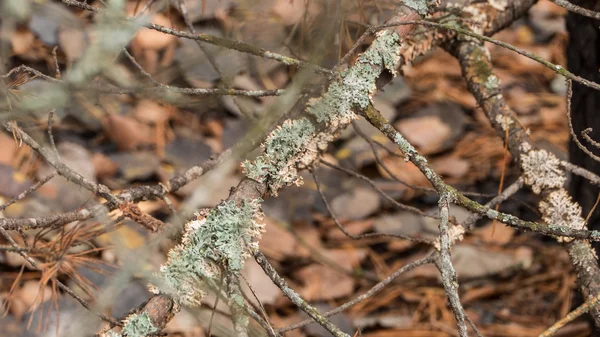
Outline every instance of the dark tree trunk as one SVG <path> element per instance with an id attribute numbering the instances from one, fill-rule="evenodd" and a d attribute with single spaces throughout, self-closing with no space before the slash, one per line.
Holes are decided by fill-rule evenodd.
<path id="1" fill-rule="evenodd" d="M 568 70 L 591 81 L 600 82 L 600 21 L 574 14 L 569 12 L 566 20 L 569 37 L 567 52 Z M 572 120 L 574 131 L 581 143 L 593 153 L 600 156 L 600 149 L 595 148 L 581 137 L 581 131 L 587 128 L 593 129 L 590 135 L 593 140 L 600 141 L 600 91 L 575 83 L 573 83 L 572 110 Z M 570 185 L 570 191 L 575 200 L 583 207 L 583 217 L 587 216 L 597 199 L 600 189 L 583 178 L 573 175 Z M 600 175 L 600 163 L 591 158 L 580 149 L 571 139 L 569 146 L 570 161 L 574 164 L 587 169 Z M 596 11 L 600 11 L 600 0 L 572 0 L 571 2 L 585 8 Z M 589 228 L 600 229 L 600 210 L 598 206 L 589 218 Z M 595 245 L 597 252 L 600 247 Z"/>

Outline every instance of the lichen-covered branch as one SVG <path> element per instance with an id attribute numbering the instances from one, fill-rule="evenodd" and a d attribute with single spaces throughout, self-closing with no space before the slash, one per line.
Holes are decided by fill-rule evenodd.
<path id="1" fill-rule="evenodd" d="M 451 238 L 448 225 L 449 212 L 451 195 L 448 193 L 440 195 L 439 201 L 439 209 L 441 219 L 439 225 L 439 247 L 439 258 L 436 264 L 441 275 L 442 283 L 455 318 L 457 322 L 459 336 L 464 337 L 468 337 L 465 319 L 465 313 L 459 298 L 458 289 L 459 285 L 457 275 L 451 260 L 450 250 L 451 242 Z"/>
<path id="2" fill-rule="evenodd" d="M 287 297 L 297 306 L 303 311 L 312 319 L 319 324 L 336 337 L 351 337 L 340 330 L 315 308 L 309 304 L 296 293 L 293 289 L 288 286 L 286 281 L 281 277 L 261 252 L 255 252 L 255 258 L 257 262 L 263 269 L 265 273 L 280 289 L 284 294 Z"/>
<path id="3" fill-rule="evenodd" d="M 503 139 L 508 130 L 508 139 L 505 139 L 509 150 L 524 172 L 526 184 L 530 186 L 534 192 L 541 194 L 544 198 L 539 206 L 545 221 L 549 223 L 549 227 L 564 226 L 575 229 L 583 229 L 587 228 L 581 213 L 581 207 L 572 200 L 562 185 L 566 179 L 566 174 L 559 166 L 560 162 L 551 154 L 543 150 L 535 150 L 527 133 L 514 118 L 501 92 L 497 78 L 493 73 L 488 51 L 480 43 L 465 41 L 459 41 L 450 51 L 458 58 L 469 89 L 475 97 L 499 135 Z M 585 297 L 589 299 L 600 292 L 600 270 L 596 256 L 589 242 L 564 238 L 559 235 L 559 240 L 565 242 L 571 260 L 575 268 L 579 285 Z M 600 310 L 595 308 L 592 312 L 597 327 L 600 327 Z"/>
<path id="4" fill-rule="evenodd" d="M 358 59 L 355 64 L 342 71 L 337 77 L 333 77 L 324 86 L 325 90 L 320 96 L 308 99 L 306 105 L 298 104 L 286 116 L 296 116 L 286 120 L 268 136 L 262 147 L 261 154 L 254 160 L 243 163 L 246 176 L 221 205 L 232 202 L 236 205 L 254 204 L 258 206 L 265 193 L 276 195 L 279 188 L 300 183 L 298 170 L 310 166 L 331 141 L 335 139 L 340 130 L 345 127 L 356 117 L 356 113 L 371 107 L 371 98 L 384 85 L 388 82 L 400 66 L 431 49 L 433 45 L 444 43 L 447 38 L 433 32 L 427 33 L 424 40 L 409 41 L 402 47 L 402 35 L 411 30 L 414 26 L 404 26 L 400 28 L 390 28 L 378 32 L 375 41 Z M 493 33 L 513 21 L 516 16 L 520 16 L 534 1 L 522 1 L 512 3 L 506 12 L 498 14 L 486 29 L 485 33 Z M 316 311 L 312 311 L 301 298 L 284 291 L 294 302 L 310 312 L 308 315 L 336 335 L 345 336 Z M 237 259 L 227 260 L 232 257 L 225 254 L 226 250 L 210 246 L 217 241 L 212 242 L 202 253 L 210 251 L 219 253 L 213 257 L 209 266 L 216 262 L 222 269 L 237 265 Z M 412 5 L 409 7 L 401 7 L 398 15 L 391 20 L 397 22 L 417 19 L 424 8 Z M 206 221 L 193 230 L 188 228 L 186 238 L 193 238 L 195 230 L 202 231 Z M 213 211 L 208 211 L 207 215 L 216 218 L 221 216 L 218 207 Z M 201 281 L 203 270 L 197 270 L 198 274 L 190 278 L 194 282 Z M 186 248 L 178 247 L 175 254 L 177 258 L 186 253 Z M 173 269 L 167 263 L 163 269 L 189 271 L 187 267 L 180 269 L 181 265 Z M 237 231 L 235 238 L 240 242 L 244 241 L 242 231 Z M 260 259 L 260 252 L 254 251 L 255 258 Z M 272 269 L 272 279 L 279 277 Z M 580 235 L 590 235 L 581 231 Z M 175 302 L 181 299 L 176 296 Z"/>

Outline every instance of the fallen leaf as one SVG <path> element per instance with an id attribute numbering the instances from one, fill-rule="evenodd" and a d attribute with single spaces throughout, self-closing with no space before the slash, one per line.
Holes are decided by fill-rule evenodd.
<path id="1" fill-rule="evenodd" d="M 114 114 L 108 114 L 103 118 L 102 123 L 105 133 L 118 147 L 122 151 L 129 151 L 137 149 L 138 146 L 152 144 L 154 143 L 154 135 L 150 127 L 130 117 Z"/>
<path id="2" fill-rule="evenodd" d="M 516 230 L 509 226 L 502 224 L 497 224 L 495 225 L 491 222 L 476 231 L 476 232 L 481 238 L 483 242 L 495 244 L 500 245 L 504 245 L 510 243 L 516 232 Z"/>
<path id="3" fill-rule="evenodd" d="M 245 264 L 242 274 L 247 282 L 250 284 L 251 290 L 245 282 L 242 284 L 242 288 L 249 300 L 256 305 L 258 304 L 257 299 L 264 305 L 273 305 L 281 295 L 281 291 L 271 280 L 265 273 L 258 263 L 253 259 L 248 259 Z"/>
<path id="4" fill-rule="evenodd" d="M 171 110 L 169 108 L 154 101 L 146 99 L 141 99 L 136 105 L 133 110 L 133 114 L 134 114 L 137 120 L 144 122 L 156 124 L 158 123 L 162 123 L 168 120 L 171 114 Z"/>
<path id="5" fill-rule="evenodd" d="M 453 155 L 448 155 L 446 156 L 436 157 L 431 160 L 431 166 L 434 171 L 440 175 L 449 177 L 454 178 L 461 178 L 469 172 L 470 165 L 468 161 Z"/>
<path id="6" fill-rule="evenodd" d="M 346 274 L 335 270 L 329 266 L 320 264 L 314 264 L 304 268 L 297 272 L 297 277 L 302 280 L 304 284 L 298 291 L 302 297 L 309 301 L 334 299 L 347 296 L 353 293 L 355 284 L 355 280 Z M 341 249 L 337 250 L 321 250 L 320 253 L 330 261 L 345 270 L 352 271 L 355 266 L 367 255 L 367 251 L 363 249 Z"/>
<path id="7" fill-rule="evenodd" d="M 345 230 L 350 234 L 356 236 L 369 231 L 373 226 L 373 219 L 365 219 L 367 220 L 362 220 L 345 223 L 342 224 Z M 347 235 L 342 232 L 337 226 L 334 226 L 329 230 L 327 235 L 329 239 L 335 240 L 339 240 L 350 239 Z"/>
<path id="8" fill-rule="evenodd" d="M 512 254 L 487 250 L 486 248 L 469 245 L 458 245 L 452 249 L 452 261 L 459 279 L 470 279 L 484 277 L 494 275 L 513 267 L 520 263 Z"/>
<path id="9" fill-rule="evenodd" d="M 373 226 L 378 233 L 386 233 L 400 235 L 405 235 L 415 237 L 419 237 L 427 239 L 435 239 L 437 236 L 437 231 L 433 232 L 426 227 L 422 216 L 406 211 L 402 211 L 395 213 L 381 216 L 375 219 Z"/>
<path id="10" fill-rule="evenodd" d="M 69 63 L 73 62 L 83 55 L 84 51 L 87 49 L 88 39 L 87 35 L 84 30 L 78 29 L 73 29 L 70 28 L 66 29 L 62 29 L 59 31 L 58 38 L 60 49 L 65 55 Z"/>
<path id="11" fill-rule="evenodd" d="M 298 248 L 298 244 L 297 241 L 291 233 L 280 226 L 272 219 L 267 217 L 264 219 L 265 225 L 265 231 L 260 241 L 260 249 L 270 258 L 279 261 L 283 260 L 287 258 L 296 256 Z"/>
<path id="12" fill-rule="evenodd" d="M 31 31 L 27 30 L 16 30 L 11 36 L 11 40 L 12 50 L 15 55 L 19 56 L 23 56 L 27 54 L 33 46 L 35 39 L 35 35 Z"/>
<path id="13" fill-rule="evenodd" d="M 132 43 L 143 49 L 160 50 L 175 42 L 177 39 L 175 36 L 146 28 L 141 28 L 136 34 L 133 39 Z M 153 14 L 150 21 L 155 24 L 164 26 L 168 28 L 173 28 L 171 22 L 167 17 L 162 14 L 158 13 L 159 14 Z"/>
<path id="14" fill-rule="evenodd" d="M 118 172 L 119 168 L 117 164 L 113 161 L 101 153 L 98 152 L 93 154 L 92 158 L 92 162 L 96 172 L 96 176 L 99 178 L 103 178 L 110 177 L 114 175 Z"/>
<path id="15" fill-rule="evenodd" d="M 445 143 L 450 139 L 451 133 L 451 128 L 438 117 L 434 116 L 424 116 L 422 117 L 411 118 L 402 120 L 396 124 L 397 130 L 412 144 L 417 147 L 420 153 L 425 155 L 434 153 L 439 151 Z"/>
<path id="16" fill-rule="evenodd" d="M 378 193 L 370 188 L 357 187 L 345 194 L 339 195 L 331 201 L 331 207 L 336 217 L 340 219 L 344 219 L 357 220 L 362 219 L 378 210 L 381 204 L 381 201 Z"/>
<path id="17" fill-rule="evenodd" d="M 395 177 L 404 182 L 412 185 L 421 186 L 429 186 L 429 183 L 427 179 L 415 165 L 411 162 L 405 161 L 401 158 L 391 156 L 387 156 L 382 159 L 383 163 L 386 167 Z M 378 170 L 383 177 L 387 179 L 393 179 L 381 166 L 378 166 Z"/>
<path id="18" fill-rule="evenodd" d="M 160 162 L 155 153 L 148 151 L 140 151 L 136 152 L 127 152 L 110 154 L 109 159 L 117 164 L 120 170 L 120 173 L 125 180 L 128 181 L 148 179 L 157 172 Z"/>
<path id="19" fill-rule="evenodd" d="M 3 151 L 0 151 L 0 164 L 5 164 L 3 165 L 11 166 L 16 152 L 18 148 L 18 142 L 10 136 L 4 132 L 0 132 L 0 147 Z"/>

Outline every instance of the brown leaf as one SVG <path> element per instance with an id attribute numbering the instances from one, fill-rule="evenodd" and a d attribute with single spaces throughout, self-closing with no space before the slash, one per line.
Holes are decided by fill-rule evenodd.
<path id="1" fill-rule="evenodd" d="M 357 187 L 351 190 L 349 193 L 340 195 L 331 201 L 331 207 L 337 218 L 344 219 L 359 220 L 364 218 L 379 209 L 381 201 L 377 192 L 370 188 Z"/>
<path id="2" fill-rule="evenodd" d="M 459 279 L 469 279 L 483 277 L 497 274 L 519 264 L 519 261 L 511 254 L 493 251 L 481 247 L 477 247 L 469 245 L 457 245 L 452 252 L 452 261 Z"/>
<path id="3" fill-rule="evenodd" d="M 359 235 L 368 231 L 373 227 L 373 219 L 365 219 L 367 220 L 362 220 L 346 223 L 342 223 L 345 230 L 352 235 Z M 328 239 L 339 240 L 350 239 L 336 226 L 335 226 L 329 230 L 328 235 Z"/>
<path id="4" fill-rule="evenodd" d="M 304 286 L 299 289 L 299 293 L 308 301 L 323 300 L 328 300 L 347 296 L 353 293 L 355 284 L 355 280 L 346 274 L 335 270 L 329 266 L 318 264 L 314 264 L 300 270 L 296 275 L 304 282 Z M 351 271 L 367 254 L 367 250 L 351 249 L 341 249 L 339 250 L 323 250 L 320 253 L 339 267 L 345 270 Z"/>
<path id="5" fill-rule="evenodd" d="M 96 177 L 101 178 L 110 177 L 117 173 L 119 168 L 117 164 L 103 154 L 98 152 L 93 154 L 92 158 L 92 162 L 96 172 Z"/>
<path id="6" fill-rule="evenodd" d="M 441 149 L 445 142 L 449 140 L 451 135 L 451 128 L 446 124 L 437 116 L 424 116 L 422 117 L 411 118 L 402 120 L 396 124 L 398 131 L 405 136 L 408 141 L 418 148 L 419 152 L 426 155 L 427 154 L 435 153 Z"/>
<path id="7" fill-rule="evenodd" d="M 106 134 L 117 145 L 120 150 L 125 151 L 135 150 L 140 145 L 153 144 L 153 133 L 150 127 L 130 117 L 114 114 L 109 114 L 103 119 L 102 123 Z"/>
<path id="8" fill-rule="evenodd" d="M 68 62 L 72 62 L 79 58 L 83 53 L 87 47 L 88 42 L 86 33 L 79 29 L 64 29 L 59 32 L 58 37 L 59 45 L 61 50 L 65 55 L 68 61 Z"/>
<path id="9" fill-rule="evenodd" d="M 165 34 L 158 31 L 145 28 L 141 28 L 136 34 L 132 42 L 133 43 L 144 49 L 160 50 L 175 42 L 177 38 L 174 36 L 169 34 Z M 169 19 L 165 15 L 158 13 L 160 14 L 154 14 L 151 19 L 152 23 L 164 26 L 169 28 L 173 28 Z"/>
<path id="10" fill-rule="evenodd" d="M 289 257 L 293 257 L 297 255 L 298 245 L 297 241 L 291 233 L 281 227 L 281 225 L 275 223 L 275 220 L 269 218 L 265 218 L 265 231 L 260 242 L 260 249 L 270 258 L 280 261 Z"/>
<path id="11" fill-rule="evenodd" d="M 35 40 L 35 36 L 31 31 L 27 30 L 17 30 L 12 34 L 11 39 L 12 50 L 15 55 L 19 56 L 23 56 L 27 54 L 31 49 Z"/>
<path id="12" fill-rule="evenodd" d="M 137 104 L 134 109 L 134 114 L 137 120 L 149 123 L 153 123 L 155 124 L 164 122 L 170 118 L 171 112 L 169 108 L 162 105 L 154 101 L 146 99 L 141 99 Z"/>
<path id="13" fill-rule="evenodd" d="M 470 166 L 469 162 L 456 156 L 450 155 L 435 158 L 431 160 L 431 166 L 434 171 L 440 175 L 449 177 L 454 178 L 458 178 L 462 177 L 468 173 Z"/>
<path id="14" fill-rule="evenodd" d="M 424 186 L 429 186 L 429 182 L 426 178 L 415 165 L 411 162 L 407 162 L 397 157 L 388 156 L 382 160 L 385 165 L 394 176 L 401 180 L 405 182 L 413 185 Z M 382 167 L 378 166 L 379 171 L 382 175 L 384 177 L 388 179 L 393 179 Z"/>
<path id="15" fill-rule="evenodd" d="M 11 166 L 16 152 L 18 148 L 18 143 L 10 136 L 4 132 L 0 132 L 0 147 L 3 151 L 0 151 L 0 164 L 4 164 L 8 166 Z"/>
<path id="16" fill-rule="evenodd" d="M 511 227 L 497 223 L 495 225 L 491 222 L 482 228 L 477 230 L 477 232 L 481 237 L 482 241 L 489 243 L 500 245 L 504 245 L 510 242 L 514 236 L 516 231 Z"/>
<path id="17" fill-rule="evenodd" d="M 275 304 L 276 301 L 281 295 L 279 288 L 273 283 L 254 259 L 248 259 L 242 272 L 246 281 L 250 284 L 253 292 L 251 292 L 246 283 L 242 283 L 242 288 L 252 303 L 257 304 L 256 297 L 258 298 L 263 305 L 268 304 L 268 305 Z"/>

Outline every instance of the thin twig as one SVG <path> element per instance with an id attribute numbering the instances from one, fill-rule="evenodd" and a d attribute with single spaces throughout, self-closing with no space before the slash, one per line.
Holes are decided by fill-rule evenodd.
<path id="1" fill-rule="evenodd" d="M 600 294 L 597 295 L 589 299 L 577 308 L 569 313 L 564 317 L 555 323 L 539 335 L 538 337 L 550 337 L 557 333 L 559 329 L 560 329 L 570 322 L 574 320 L 585 313 L 589 312 L 600 300 Z"/>
<path id="2" fill-rule="evenodd" d="M 372 188 L 389 201 L 397 207 L 404 210 L 417 214 L 421 216 L 430 218 L 438 220 L 440 218 L 435 216 L 428 214 L 417 208 L 409 205 L 403 204 L 397 201 L 382 190 L 376 185 L 374 181 L 363 175 L 359 173 L 334 164 L 327 161 L 321 158 L 320 162 L 326 166 L 340 171 L 360 179 L 368 183 Z"/>
<path id="3" fill-rule="evenodd" d="M 464 207 L 473 212 L 483 215 L 492 220 L 496 220 L 521 230 L 534 232 L 546 235 L 571 237 L 576 238 L 584 238 L 593 241 L 600 241 L 600 231 L 594 231 L 575 229 L 565 226 L 555 225 L 551 226 L 529 221 L 525 221 L 515 216 L 496 211 L 469 198 L 444 182 L 442 178 L 431 168 L 426 158 L 419 154 L 412 144 L 407 141 L 402 134 L 395 130 L 383 116 L 371 104 L 369 108 L 361 113 L 370 123 L 378 129 L 399 147 L 409 159 L 423 173 L 439 194 L 450 192 L 453 198 L 453 202 Z"/>
<path id="4" fill-rule="evenodd" d="M 571 110 L 573 90 L 573 85 L 571 80 L 567 80 L 567 115 L 569 132 L 570 132 L 572 140 L 574 141 L 578 148 L 595 161 L 600 162 L 600 157 L 594 154 L 581 143 L 573 127 L 572 123 Z"/>
<path id="5" fill-rule="evenodd" d="M 572 73 L 561 66 L 548 61 L 532 53 L 520 48 L 514 46 L 508 43 L 476 33 L 470 30 L 458 27 L 454 25 L 444 24 L 428 21 L 421 20 L 419 21 L 408 21 L 391 24 L 387 24 L 375 27 L 377 29 L 382 29 L 402 25 L 411 25 L 416 24 L 426 26 L 430 26 L 448 30 L 494 44 L 517 53 L 543 65 L 558 74 L 568 79 L 597 90 L 600 90 L 600 84 L 586 79 Z"/>
<path id="6" fill-rule="evenodd" d="M 441 218 L 439 226 L 440 254 L 436 264 L 441 274 L 442 283 L 447 297 L 457 323 L 458 330 L 460 337 L 468 337 L 467 329 L 465 321 L 465 313 L 459 298 L 458 289 L 458 279 L 451 260 L 450 249 L 451 242 L 448 225 L 450 198 L 450 193 L 445 193 L 440 195 L 439 204 L 439 210 Z"/>
<path id="7" fill-rule="evenodd" d="M 52 50 L 52 54 L 54 62 L 55 70 L 55 77 L 56 79 L 60 79 L 61 78 L 61 74 L 57 56 L 57 52 L 58 46 L 55 46 Z"/>
<path id="8" fill-rule="evenodd" d="M 277 272 L 260 251 L 256 251 L 254 255 L 255 259 L 265 273 L 279 288 L 283 293 L 287 297 L 299 308 L 307 314 L 312 319 L 336 337 L 350 337 L 349 335 L 343 332 L 326 318 L 323 314 L 319 313 L 317 309 L 313 307 L 303 299 L 293 289 L 288 286 L 286 281 Z"/>
<path id="9" fill-rule="evenodd" d="M 568 171 L 574 174 L 578 175 L 587 179 L 593 184 L 599 186 L 600 186 L 600 177 L 594 173 L 586 169 L 566 161 L 561 161 L 560 164 Z"/>
<path id="10" fill-rule="evenodd" d="M 270 51 L 242 42 L 219 37 L 207 34 L 199 33 L 191 33 L 180 31 L 153 23 L 149 23 L 144 27 L 151 29 L 167 34 L 182 38 L 205 42 L 211 44 L 249 54 L 278 61 L 286 65 L 302 68 L 312 69 L 321 74 L 328 75 L 332 74 L 332 71 L 317 65 L 312 64 L 301 60 L 286 56 Z M 73 0 L 59 0 L 64 4 L 95 12 L 99 10 L 91 5 Z"/>
<path id="11" fill-rule="evenodd" d="M 571 3 L 565 0 L 550 0 L 555 4 L 564 8 L 571 12 L 584 16 L 599 20 L 600 20 L 600 13 L 590 10 L 584 8 Z"/>
<path id="12" fill-rule="evenodd" d="M 49 112 L 47 126 L 47 131 L 50 143 L 53 150 L 58 160 L 61 161 L 60 155 L 57 149 L 52 130 L 53 119 L 55 112 L 54 108 Z"/>
<path id="13" fill-rule="evenodd" d="M 521 189 L 524 183 L 523 177 L 519 177 L 515 182 L 505 189 L 502 193 L 491 200 L 484 205 L 490 208 L 493 208 L 505 201 Z M 468 232 L 476 222 L 484 216 L 481 214 L 473 214 L 461 224 Z"/>
<path id="14" fill-rule="evenodd" d="M 86 309 L 102 319 L 112 324 L 122 326 L 122 324 L 110 317 L 98 312 L 92 310 L 90 306 L 87 302 L 59 280 L 55 280 L 59 288 L 64 291 L 76 300 Z M 15 248 L 16 252 L 20 255 L 34 268 L 43 272 L 43 268 L 23 250 L 20 250 L 18 245 L 10 235 L 4 228 L 0 227 L 0 234 Z"/>
<path id="15" fill-rule="evenodd" d="M 7 202 L 2 205 L 0 205 L 0 212 L 1 212 L 14 203 L 23 199 L 38 189 L 54 177 L 56 176 L 56 172 L 54 172 L 44 177 L 39 181 Z"/>
<path id="16" fill-rule="evenodd" d="M 353 306 L 375 295 L 401 275 L 420 266 L 435 262 L 436 254 L 430 254 L 425 257 L 410 263 L 402 267 L 375 285 L 366 292 L 352 300 L 338 307 L 323 314 L 324 317 L 329 317 L 344 311 Z M 282 333 L 303 327 L 310 324 L 315 323 L 315 321 L 311 319 L 306 320 L 277 330 Z"/>
<path id="17" fill-rule="evenodd" d="M 320 186 L 320 183 L 313 169 L 311 173 L 315 182 L 317 190 L 322 200 L 325 205 L 328 212 L 335 223 L 342 233 L 353 240 L 357 240 L 367 238 L 383 237 L 387 237 L 398 238 L 410 241 L 428 244 L 431 244 L 431 242 L 427 240 L 422 239 L 400 234 L 384 233 L 367 233 L 358 235 L 354 235 L 348 232 L 344 227 L 339 221 L 331 208 L 329 203 L 322 190 Z"/>
<path id="18" fill-rule="evenodd" d="M 600 149 L 600 142 L 598 142 L 592 139 L 590 135 L 589 134 L 594 131 L 593 130 L 592 128 L 587 128 L 581 131 L 581 133 L 583 138 L 593 146 L 596 148 Z"/>

